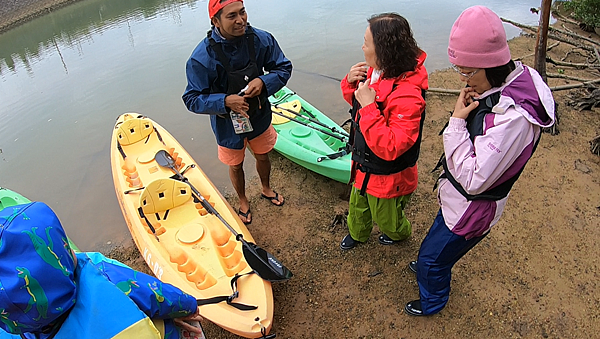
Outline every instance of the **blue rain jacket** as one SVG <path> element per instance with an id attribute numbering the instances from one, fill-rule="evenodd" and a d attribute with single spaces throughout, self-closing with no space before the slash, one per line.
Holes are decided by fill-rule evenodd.
<path id="1" fill-rule="evenodd" d="M 191 112 L 210 115 L 211 123 L 218 145 L 232 149 L 243 149 L 245 137 L 250 140 L 266 131 L 271 122 L 271 108 L 268 101 L 254 114 L 249 117 L 254 131 L 236 135 L 228 111 L 225 106 L 225 99 L 228 87 L 228 76 L 225 68 L 220 62 L 207 37 L 200 42 L 193 52 L 186 65 L 187 86 L 182 98 L 186 106 Z M 256 59 L 260 74 L 269 72 L 259 76 L 265 85 L 267 96 L 271 96 L 285 85 L 291 76 L 292 64 L 285 56 L 274 37 L 270 33 L 253 27 Z M 214 31 L 218 28 L 213 28 L 210 34 L 213 39 L 222 46 L 224 54 L 230 58 L 229 62 L 234 70 L 238 70 L 247 66 L 250 61 L 246 37 L 240 37 L 230 40 L 225 39 Z"/>
<path id="2" fill-rule="evenodd" d="M 109 259 L 98 253 L 78 253 L 76 265 L 65 233 L 57 217 L 47 205 L 39 202 L 13 206 L 0 211 L 0 339 L 11 338 L 20 338 L 19 333 L 26 338 L 48 338 L 50 334 L 42 333 L 44 328 L 62 322 L 54 338 L 100 339 L 105 338 L 130 338 L 143 333 L 149 338 L 151 333 L 160 334 L 150 319 L 164 319 L 164 338 L 171 339 L 179 338 L 179 334 L 171 319 L 194 313 L 197 309 L 196 299 L 171 285 L 162 283 L 158 279 L 132 269 L 117 261 Z"/>

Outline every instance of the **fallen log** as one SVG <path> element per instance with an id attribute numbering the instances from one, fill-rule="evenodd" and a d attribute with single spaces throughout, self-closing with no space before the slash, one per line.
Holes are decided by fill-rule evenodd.
<path id="1" fill-rule="evenodd" d="M 547 73 L 547 76 L 550 78 L 560 78 L 570 80 L 578 81 L 583 82 L 594 81 L 594 79 L 587 79 L 570 76 L 564 74 L 552 73 Z"/>
<path id="2" fill-rule="evenodd" d="M 580 44 L 570 39 L 561 37 L 554 34 L 549 33 L 548 36 L 550 38 L 557 41 L 564 42 L 571 45 L 587 50 L 592 52 L 594 51 L 594 47 L 586 44 Z"/>
<path id="3" fill-rule="evenodd" d="M 591 85 L 598 83 L 600 83 L 600 79 L 595 79 L 597 80 L 594 80 L 577 84 L 564 85 L 560 86 L 550 87 L 551 90 L 554 91 L 566 90 L 571 89 L 583 87 Z"/>
<path id="4" fill-rule="evenodd" d="M 512 60 L 517 61 L 519 61 L 524 59 L 525 58 L 530 57 L 535 55 L 535 52 L 516 58 Z M 549 51 L 553 48 L 559 45 L 561 43 L 559 42 L 555 42 L 555 43 L 549 46 L 548 47 L 546 50 Z"/>
<path id="5" fill-rule="evenodd" d="M 447 89 L 439 88 L 430 88 L 426 91 L 434 93 L 447 94 L 457 95 L 460 94 L 460 90 Z"/>
<path id="6" fill-rule="evenodd" d="M 570 31 L 560 29 L 553 26 L 549 26 L 549 30 L 586 41 L 592 44 L 600 46 L 600 42 L 596 41 L 592 39 Z M 517 27 L 537 32 L 538 29 L 537 26 L 533 26 L 521 24 L 510 20 L 509 19 L 501 18 L 502 21 L 509 23 Z"/>
<path id="7" fill-rule="evenodd" d="M 598 83 L 600 83 L 600 79 L 594 79 L 596 80 L 586 81 L 581 83 L 575 84 L 564 85 L 552 87 L 550 87 L 550 90 L 555 91 L 565 90 L 583 87 Z M 456 95 L 460 94 L 460 90 L 451 89 L 437 88 L 429 88 L 427 91 L 431 93 L 447 94 L 452 95 Z M 580 81 L 582 80 L 576 79 L 572 79 Z"/>
<path id="8" fill-rule="evenodd" d="M 550 63 L 552 63 L 559 66 L 574 67 L 579 69 L 588 68 L 600 68 L 600 64 L 594 64 L 578 63 L 574 63 L 559 61 L 557 61 L 548 56 L 546 56 L 546 61 Z"/>
<path id="9" fill-rule="evenodd" d="M 596 107 L 600 107 L 600 89 L 594 89 L 587 95 L 579 97 L 573 97 L 569 104 L 580 111 L 585 110 L 591 110 Z"/>
<path id="10" fill-rule="evenodd" d="M 552 31 L 558 32 L 568 36 L 574 37 L 579 39 L 584 40 L 592 44 L 600 46 L 600 42 L 594 40 L 584 36 L 577 34 L 573 32 L 570 32 L 559 29 L 552 26 L 551 26 L 548 28 Z"/>
<path id="11" fill-rule="evenodd" d="M 552 14 L 554 17 L 566 22 L 579 26 L 579 22 L 576 21 L 568 18 L 562 15 L 555 11 L 553 11 Z"/>
<path id="12" fill-rule="evenodd" d="M 565 43 L 593 52 L 595 48 L 586 44 L 581 44 L 576 42 L 571 39 L 561 37 L 555 34 L 548 33 L 548 38 Z M 520 28 L 525 29 L 537 33 L 537 26 L 532 26 L 521 24 L 505 18 L 501 18 L 501 20 L 508 23 Z M 559 31 L 563 32 L 568 35 L 569 33 L 561 30 Z"/>

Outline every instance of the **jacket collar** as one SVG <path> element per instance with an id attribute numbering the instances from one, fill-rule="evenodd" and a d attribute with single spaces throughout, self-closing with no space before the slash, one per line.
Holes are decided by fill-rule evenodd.
<path id="1" fill-rule="evenodd" d="M 423 66 L 426 56 L 424 52 L 420 52 L 422 53 L 418 57 L 418 62 L 416 67 L 414 71 L 409 71 L 404 73 L 400 76 L 395 78 L 389 78 L 381 79 L 375 84 L 378 84 L 378 92 L 376 100 L 378 102 L 383 102 L 389 95 L 393 91 L 394 85 L 398 84 L 406 79 L 410 79 L 414 75 L 418 73 L 419 68 Z M 374 70 L 370 68 L 369 73 L 369 79 L 373 71 Z"/>
<path id="2" fill-rule="evenodd" d="M 213 39 L 218 43 L 234 43 L 241 40 L 240 38 L 244 36 L 242 36 L 238 37 L 234 39 L 230 40 L 225 39 L 221 33 L 220 32 L 218 28 L 213 26 L 211 34 L 212 39 Z M 246 33 L 244 34 L 248 34 L 251 26 L 248 22 L 246 29 Z"/>

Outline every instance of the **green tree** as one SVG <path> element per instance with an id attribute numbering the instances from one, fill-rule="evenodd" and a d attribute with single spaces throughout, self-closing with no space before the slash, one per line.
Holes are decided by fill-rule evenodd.
<path id="1" fill-rule="evenodd" d="M 588 30 L 592 30 L 596 27 L 600 27 L 600 0 L 572 0 L 564 2 L 564 7 L 568 10 L 572 11 L 575 18 L 585 25 L 584 29 Z"/>

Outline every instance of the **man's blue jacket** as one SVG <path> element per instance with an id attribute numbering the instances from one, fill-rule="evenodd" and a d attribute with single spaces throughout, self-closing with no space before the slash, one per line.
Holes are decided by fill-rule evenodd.
<path id="1" fill-rule="evenodd" d="M 182 97 L 187 108 L 192 112 L 202 114 L 210 114 L 212 128 L 216 138 L 218 145 L 232 149 L 242 149 L 244 144 L 244 138 L 252 139 L 261 134 L 268 128 L 271 122 L 271 108 L 268 102 L 250 116 L 253 131 L 241 134 L 235 134 L 228 110 L 225 106 L 225 97 L 227 96 L 228 78 L 226 70 L 219 60 L 207 37 L 201 41 L 192 53 L 186 64 L 187 87 Z M 285 56 L 274 37 L 269 33 L 260 29 L 252 28 L 254 32 L 255 52 L 259 73 L 268 72 L 259 76 L 265 85 L 267 96 L 271 96 L 285 85 L 291 76 L 292 64 Z M 235 70 L 240 70 L 247 66 L 250 61 L 246 38 L 242 36 L 231 40 L 226 40 L 217 32 L 214 26 L 211 35 L 217 44 L 221 44 L 223 52 L 229 59 L 231 67 Z"/>

